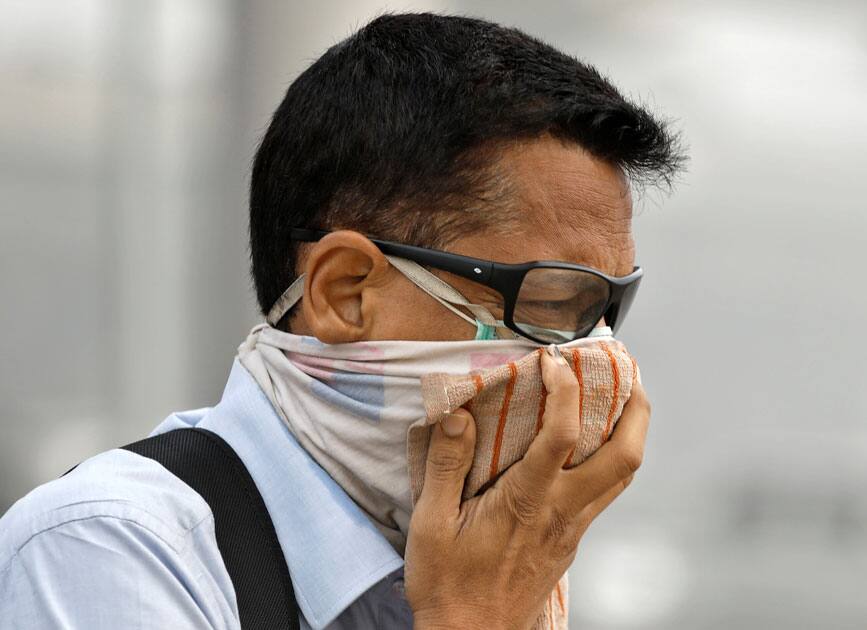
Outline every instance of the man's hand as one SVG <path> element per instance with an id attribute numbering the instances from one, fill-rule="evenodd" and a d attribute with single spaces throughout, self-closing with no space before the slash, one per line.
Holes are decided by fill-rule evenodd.
<path id="1" fill-rule="evenodd" d="M 565 361 L 542 352 L 542 378 L 548 393 L 543 425 L 524 457 L 512 466 L 484 493 L 461 504 L 464 480 L 470 468 L 475 444 L 475 423 L 463 408 L 432 429 L 424 486 L 412 516 L 406 552 L 405 587 L 417 629 L 445 628 L 480 629 L 529 628 L 541 611 L 547 597 L 573 560 L 580 540 L 592 520 L 627 487 L 641 463 L 651 409 L 642 388 L 637 382 L 609 441 L 580 466 L 565 470 L 563 466 L 580 435 L 578 383 Z"/>

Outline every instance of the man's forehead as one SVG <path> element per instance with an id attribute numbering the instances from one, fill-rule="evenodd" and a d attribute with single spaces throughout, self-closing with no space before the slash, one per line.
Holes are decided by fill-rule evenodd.
<path id="1" fill-rule="evenodd" d="M 629 221 L 632 215 L 632 203 L 628 179 L 620 168 L 592 155 L 578 145 L 548 137 L 514 146 L 503 153 L 500 165 L 504 175 L 508 177 L 518 203 L 525 204 L 527 220 L 546 224 L 553 219 L 560 223 L 583 225 L 592 221 L 620 222 Z"/>
<path id="2" fill-rule="evenodd" d="M 475 235 L 455 244 L 464 253 L 506 262 L 517 262 L 535 259 L 563 260 L 585 264 L 619 275 L 631 271 L 633 248 L 631 229 L 632 201 L 628 179 L 619 168 L 591 155 L 573 143 L 566 143 L 551 137 L 515 143 L 504 149 L 498 162 L 499 175 L 508 179 L 512 220 L 502 224 L 495 224 L 483 234 Z"/>

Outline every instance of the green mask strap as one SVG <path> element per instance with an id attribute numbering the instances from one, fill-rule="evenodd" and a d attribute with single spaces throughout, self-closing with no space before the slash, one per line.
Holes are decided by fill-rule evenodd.
<path id="1" fill-rule="evenodd" d="M 477 330 L 475 340 L 491 340 L 498 339 L 496 328 L 477 320 L 476 321 Z"/>

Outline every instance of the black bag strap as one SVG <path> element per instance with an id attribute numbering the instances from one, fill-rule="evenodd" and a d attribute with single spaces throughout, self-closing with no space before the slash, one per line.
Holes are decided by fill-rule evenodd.
<path id="1" fill-rule="evenodd" d="M 235 590 L 242 630 L 279 629 L 300 630 L 299 613 L 287 565 L 271 519 L 263 500 L 243 462 L 229 445 L 215 433 L 203 429 L 189 428 L 174 430 L 129 444 L 123 448 L 158 462 L 198 493 L 209 505 L 214 516 L 216 541 Z"/>

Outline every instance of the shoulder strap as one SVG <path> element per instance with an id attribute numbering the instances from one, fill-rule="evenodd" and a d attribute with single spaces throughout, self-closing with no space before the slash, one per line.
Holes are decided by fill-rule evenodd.
<path id="1" fill-rule="evenodd" d="M 245 630 L 284 628 L 299 630 L 299 613 L 288 569 L 271 518 L 251 476 L 239 457 L 221 437 L 207 430 L 190 428 L 174 430 L 127 445 L 124 449 L 155 460 L 197 492 L 209 505 L 214 516 L 217 544 L 235 590 L 241 626 Z"/>

